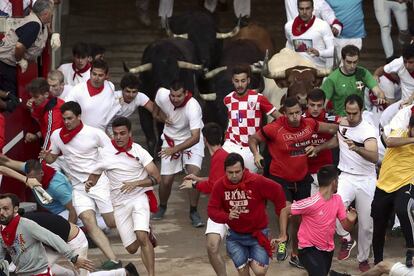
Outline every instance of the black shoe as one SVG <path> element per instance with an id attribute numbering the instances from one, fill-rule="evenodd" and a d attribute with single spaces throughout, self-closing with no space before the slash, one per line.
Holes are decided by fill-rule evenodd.
<path id="1" fill-rule="evenodd" d="M 300 261 L 298 257 L 299 256 L 293 256 L 291 255 L 289 262 L 289 264 L 295 267 L 300 269 L 304 269 L 304 267 L 302 263 Z"/>
<path id="2" fill-rule="evenodd" d="M 351 276 L 350 274 L 344 273 L 340 273 L 333 270 L 331 270 L 329 274 L 331 276 Z"/>
<path id="3" fill-rule="evenodd" d="M 123 268 L 127 271 L 128 275 L 129 276 L 139 276 L 139 274 L 134 264 L 130 263 L 129 263 Z"/>

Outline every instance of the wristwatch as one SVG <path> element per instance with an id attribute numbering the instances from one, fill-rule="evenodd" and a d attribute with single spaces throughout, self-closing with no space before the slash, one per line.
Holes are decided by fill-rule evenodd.
<path id="1" fill-rule="evenodd" d="M 78 254 L 76 255 L 70 259 L 70 263 L 71 261 L 74 265 L 77 261 L 79 256 Z"/>

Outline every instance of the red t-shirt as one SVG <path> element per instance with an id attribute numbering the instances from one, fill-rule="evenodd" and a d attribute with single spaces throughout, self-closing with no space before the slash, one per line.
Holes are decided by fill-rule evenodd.
<path id="1" fill-rule="evenodd" d="M 33 108 L 32 117 L 39 123 L 40 129 L 43 138 L 44 140 L 48 132 L 49 116 L 49 110 L 53 111 L 52 112 L 51 123 L 51 128 L 50 135 L 55 130 L 63 127 L 63 120 L 60 108 L 65 102 L 61 99 L 56 97 L 50 97 L 40 105 Z"/>
<path id="2" fill-rule="evenodd" d="M 308 158 L 308 169 L 311 174 L 317 173 L 320 168 L 325 165 L 331 164 L 333 163 L 332 152 L 331 150 L 325 150 L 318 153 L 317 157 Z M 317 117 L 313 117 L 307 112 L 302 116 L 306 118 L 311 118 L 317 120 L 318 122 L 335 123 L 339 123 L 340 117 L 335 115 L 330 115 L 324 111 Z M 326 133 L 313 133 L 311 140 L 311 145 L 317 146 L 322 144 L 331 139 L 333 135 Z"/>
<path id="3" fill-rule="evenodd" d="M 222 177 L 214 186 L 208 204 L 208 216 L 214 221 L 218 223 L 225 223 L 233 230 L 240 233 L 251 233 L 260 230 L 268 226 L 268 220 L 266 212 L 266 200 L 272 201 L 275 208 L 275 212 L 279 217 L 281 210 L 285 207 L 286 201 L 285 195 L 281 185 L 269 179 L 257 174 L 252 173 L 245 169 L 241 182 L 236 185 L 230 182 L 226 177 Z M 238 206 L 241 213 L 238 219 L 229 220 L 229 212 L 234 206 Z"/>
<path id="4" fill-rule="evenodd" d="M 224 164 L 224 162 L 228 154 L 226 151 L 221 148 L 217 150 L 216 150 L 212 156 L 211 158 L 209 176 L 207 180 L 197 183 L 196 187 L 199 191 L 203 193 L 210 194 L 212 190 L 214 185 L 217 181 L 219 179 L 225 175 Z"/>
<path id="5" fill-rule="evenodd" d="M 281 116 L 275 121 L 267 125 L 257 133 L 268 143 L 269 152 L 272 158 L 270 166 L 270 174 L 284 179 L 288 181 L 302 181 L 308 173 L 308 158 L 305 152 L 305 148 L 311 144 L 312 135 L 319 130 L 319 124 L 316 120 L 308 118 L 302 118 L 299 127 L 292 127 L 288 125 L 287 116 Z M 264 130 L 265 135 L 261 134 Z"/>

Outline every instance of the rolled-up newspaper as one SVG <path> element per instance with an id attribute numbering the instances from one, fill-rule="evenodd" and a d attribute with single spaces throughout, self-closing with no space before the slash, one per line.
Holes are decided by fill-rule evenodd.
<path id="1" fill-rule="evenodd" d="M 43 205 L 44 204 L 49 204 L 53 202 L 53 198 L 40 186 L 35 186 L 33 189 L 36 195 Z"/>

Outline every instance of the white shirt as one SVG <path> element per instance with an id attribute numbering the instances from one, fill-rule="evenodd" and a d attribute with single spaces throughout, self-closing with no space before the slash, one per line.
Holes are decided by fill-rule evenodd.
<path id="1" fill-rule="evenodd" d="M 334 42 L 333 44 L 334 37 L 332 33 L 331 29 L 328 23 L 316 17 L 313 25 L 304 33 L 299 36 L 294 36 L 292 33 L 292 27 L 294 20 L 289 21 L 285 25 L 285 33 L 287 41 L 286 46 L 288 48 L 295 50 L 295 43 L 305 42 L 308 47 L 316 48 L 319 52 L 319 56 L 313 56 L 305 52 L 299 52 L 297 53 L 314 63 L 317 67 L 321 68 L 325 68 L 331 66 L 327 64 L 327 58 L 332 58 L 334 51 Z"/>
<path id="2" fill-rule="evenodd" d="M 313 0 L 314 10 L 313 14 L 317 17 L 325 21 L 330 25 L 332 25 L 339 30 L 339 33 L 342 29 L 342 27 L 338 24 L 333 24 L 336 18 L 334 11 L 332 9 L 328 3 L 324 0 Z M 286 10 L 287 21 L 291 21 L 292 20 L 299 15 L 298 14 L 297 0 L 285 0 L 285 4 Z"/>
<path id="3" fill-rule="evenodd" d="M 396 59 L 389 63 L 384 66 L 384 71 L 387 73 L 396 73 L 400 79 L 400 84 L 402 95 L 401 99 L 404 100 L 408 99 L 413 93 L 414 91 L 414 79 L 407 70 L 404 65 L 403 58 L 404 57 L 399 57 L 401 58 Z"/>
<path id="4" fill-rule="evenodd" d="M 412 113 L 411 109 L 413 106 L 414 105 L 410 105 L 399 110 L 395 116 L 393 118 L 389 124 L 389 132 L 393 131 L 391 130 L 403 129 L 407 129 L 409 124 L 410 119 L 412 115 Z"/>
<path id="5" fill-rule="evenodd" d="M 160 88 L 157 92 L 155 100 L 156 103 L 166 115 L 168 119 L 173 123 L 171 124 L 166 124 L 164 127 L 163 133 L 173 139 L 176 145 L 180 144 L 186 140 L 191 137 L 191 130 L 199 129 L 201 130 L 203 126 L 202 117 L 202 111 L 200 106 L 198 102 L 193 97 L 188 101 L 184 107 L 178 108 L 176 110 L 174 106 L 171 102 L 169 97 L 170 91 L 164 88 Z M 200 133 L 200 135 L 200 141 L 202 138 Z"/>
<path id="6" fill-rule="evenodd" d="M 88 126 L 84 124 L 82 129 L 71 141 L 66 144 L 64 144 L 59 135 L 61 128 L 55 130 L 50 137 L 51 143 L 50 149 L 52 154 L 62 154 L 69 167 L 68 168 L 67 172 L 74 188 L 77 189 L 84 190 L 84 186 L 83 182 L 85 182 L 96 167 L 96 162 L 98 161 L 99 153 L 99 149 L 108 146 L 113 147 L 109 138 L 102 130 Z"/>
<path id="7" fill-rule="evenodd" d="M 62 72 L 64 76 L 64 83 L 73 86 L 77 85 L 77 84 L 85 82 L 90 79 L 90 69 L 85 72 L 81 74 L 83 76 L 81 77 L 77 74 L 74 79 L 73 77 L 75 72 L 74 71 L 72 67 L 72 63 L 68 63 L 60 65 L 60 66 L 56 69 Z"/>
<path id="8" fill-rule="evenodd" d="M 61 99 L 65 101 L 73 87 L 74 86 L 68 85 L 64 85 L 64 88 L 62 94 L 58 97 Z"/>
<path id="9" fill-rule="evenodd" d="M 115 91 L 115 97 L 118 101 L 118 104 L 120 101 L 120 108 L 118 111 L 115 116 L 117 117 L 122 116 L 127 117 L 131 116 L 136 109 L 141 106 L 145 106 L 148 102 L 150 98 L 146 95 L 140 92 L 139 91 L 137 95 L 134 99 L 134 100 L 129 103 L 124 102 L 119 100 L 123 98 L 121 89 L 120 91 Z"/>
<path id="10" fill-rule="evenodd" d="M 105 130 L 110 121 L 118 111 L 120 107 L 119 103 L 115 97 L 113 86 L 110 82 L 106 81 L 104 83 L 104 89 L 98 94 L 91 97 L 88 91 L 87 85 L 86 81 L 77 85 L 72 89 L 70 93 L 66 98 L 66 102 L 70 101 L 74 101 L 78 103 L 81 107 L 82 111 L 81 117 L 83 122 L 87 125 Z"/>
<path id="11" fill-rule="evenodd" d="M 359 175 L 375 175 L 376 172 L 374 163 L 368 161 L 361 156 L 357 153 L 353 151 L 349 150 L 348 146 L 344 140 L 349 139 L 353 141 L 359 146 L 363 147 L 364 142 L 368 139 L 372 138 L 377 139 L 378 135 L 378 131 L 370 124 L 366 121 L 362 120 L 358 125 L 354 127 L 339 125 L 339 128 L 337 136 L 339 141 L 340 157 L 338 167 L 341 171 L 352 174 Z"/>
<path id="12" fill-rule="evenodd" d="M 124 185 L 123 182 L 129 182 L 142 180 L 147 178 L 148 174 L 145 167 L 151 163 L 153 159 L 149 153 L 137 143 L 133 143 L 131 149 L 127 152 L 136 158 L 132 158 L 124 153 L 115 154 L 118 152 L 113 145 L 104 148 L 101 152 L 101 155 L 94 171 L 96 173 L 100 173 L 104 170 L 109 180 L 111 189 L 111 199 L 114 206 L 119 205 L 126 200 L 133 198 L 140 194 L 144 193 L 149 190 L 153 190 L 153 187 L 148 187 L 136 188 L 129 193 L 122 193 L 120 188 Z"/>

